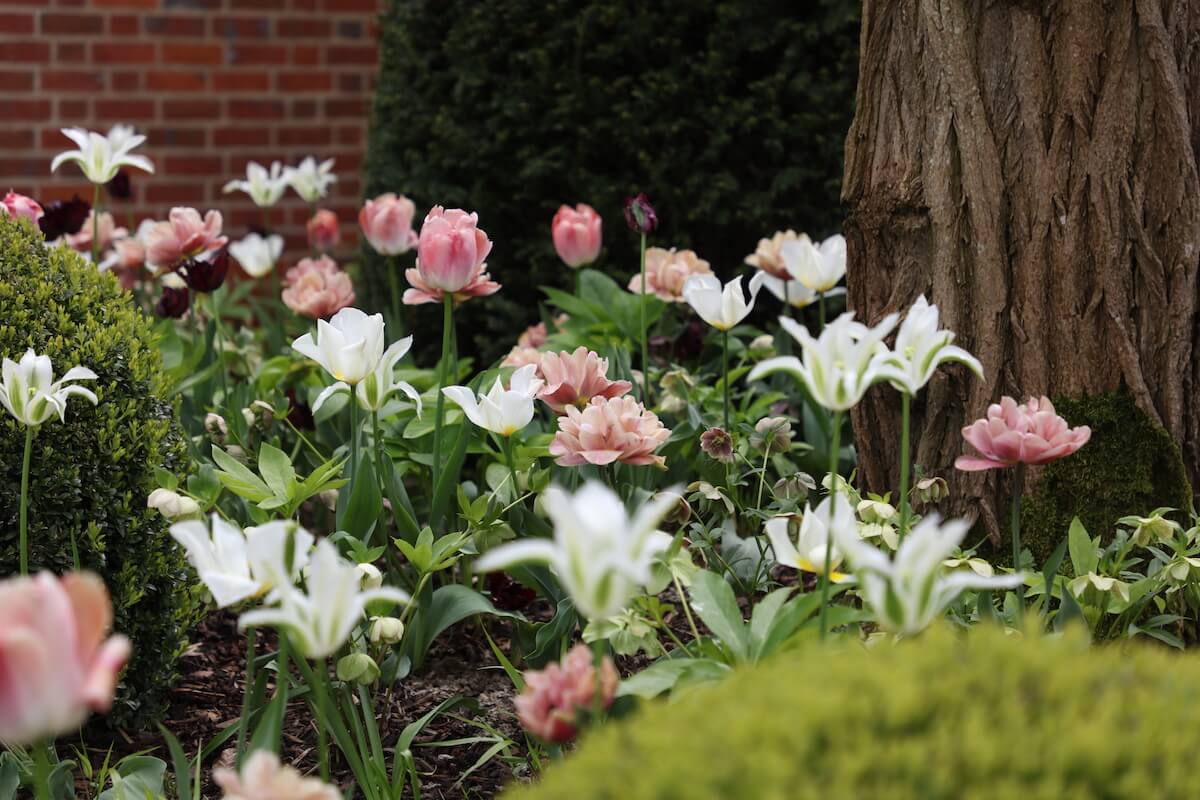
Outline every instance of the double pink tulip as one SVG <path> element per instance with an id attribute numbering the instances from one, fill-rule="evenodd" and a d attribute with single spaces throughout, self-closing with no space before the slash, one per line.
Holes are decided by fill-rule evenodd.
<path id="1" fill-rule="evenodd" d="M 1070 428 L 1066 420 L 1059 416 L 1048 397 L 1031 398 L 1024 404 L 1018 404 L 1012 397 L 1004 396 L 1000 403 L 990 405 L 986 417 L 962 429 L 963 438 L 980 452 L 980 456 L 959 456 L 955 463 L 956 468 L 967 471 L 976 471 L 1013 466 L 1017 464 L 1043 465 L 1076 452 L 1090 440 L 1091 430 L 1086 426 Z"/>
<path id="2" fill-rule="evenodd" d="M 447 293 L 460 302 L 471 297 L 492 295 L 502 287 L 487 274 L 485 261 L 493 246 L 486 233 L 477 227 L 477 215 L 458 209 L 447 210 L 440 206 L 435 206 L 426 217 L 418 239 L 417 268 L 406 270 L 405 276 L 412 287 L 404 292 L 403 303 L 410 305 L 442 301 Z"/>
<path id="3" fill-rule="evenodd" d="M 92 711 L 106 712 L 111 706 L 118 675 L 130 655 L 130 643 L 123 635 L 106 638 L 112 623 L 112 607 L 107 591 L 99 577 L 89 573 L 72 573 L 60 579 L 46 572 L 34 577 L 13 578 L 0 583 L 0 739 L 11 744 L 29 744 L 77 729 Z"/>
<path id="4" fill-rule="evenodd" d="M 558 663 L 551 663 L 544 670 L 524 672 L 525 690 L 515 700 L 518 719 L 526 730 L 548 743 L 565 743 L 574 739 L 577 734 L 582 716 L 593 709 L 595 700 L 597 675 L 592 654 L 586 645 L 578 644 Z M 612 705 L 620 678 L 611 659 L 605 656 L 599 673 L 601 704 L 605 710 Z"/>
<path id="5" fill-rule="evenodd" d="M 174 270 L 184 262 L 210 251 L 218 250 L 226 244 L 227 238 L 221 235 L 223 223 L 221 213 L 210 209 L 203 217 L 194 208 L 176 207 L 171 210 L 168 220 L 156 223 L 147 233 L 146 250 L 146 263 L 156 270 Z"/>
<path id="6" fill-rule="evenodd" d="M 590 205 L 580 203 L 573 209 L 566 205 L 561 206 L 553 218 L 551 229 L 553 242 L 558 255 L 569 268 L 578 268 L 596 261 L 600 251 L 602 240 L 602 219 Z"/>
<path id="7" fill-rule="evenodd" d="M 306 225 L 307 236 L 310 247 L 320 252 L 327 252 L 333 249 L 340 241 L 340 234 L 338 217 L 334 212 L 328 209 L 319 209 L 309 220 Z"/>
<path id="8" fill-rule="evenodd" d="M 603 465 L 617 462 L 639 465 L 665 466 L 665 458 L 653 452 L 670 437 L 670 431 L 664 427 L 659 418 L 630 395 L 611 399 L 596 396 L 582 411 L 574 405 L 566 406 L 566 415 L 558 417 L 559 429 L 549 447 L 549 452 L 560 466 L 579 466 L 585 464 Z"/>
<path id="9" fill-rule="evenodd" d="M 116 240 L 120 240 L 129 236 L 126 228 L 117 226 L 111 213 L 101 212 L 99 216 L 98 234 L 99 240 L 98 250 L 102 253 L 110 248 Z M 74 234 L 67 234 L 65 238 L 66 244 L 72 249 L 81 253 L 90 253 L 95 229 L 94 208 L 89 214 L 80 230 Z"/>
<path id="10" fill-rule="evenodd" d="M 632 383 L 622 380 L 612 381 L 607 378 L 608 361 L 586 347 L 580 346 L 573 353 L 561 352 L 549 352 L 542 355 L 540 362 L 540 372 L 546 383 L 538 397 L 548 404 L 556 413 L 565 414 L 567 407 L 586 408 L 593 398 L 600 397 L 608 399 L 624 396 L 632 389 Z"/>
<path id="11" fill-rule="evenodd" d="M 0 211 L 18 219 L 27 219 L 36 226 L 38 222 L 45 213 L 39 203 L 33 199 L 10 190 L 0 202 Z"/>
<path id="12" fill-rule="evenodd" d="M 414 203 L 405 196 L 387 193 L 365 203 L 359 214 L 358 220 L 363 233 L 373 248 L 382 255 L 390 256 L 403 254 L 417 246 L 418 237 L 412 226 L 415 212 Z"/>
<path id="13" fill-rule="evenodd" d="M 709 262 L 700 258 L 693 250 L 681 250 L 652 247 L 646 250 L 645 259 L 646 274 L 645 279 L 646 293 L 654 294 L 664 301 L 681 303 L 686 302 L 683 296 L 683 287 L 692 275 L 712 274 Z M 628 285 L 630 292 L 641 294 L 641 273 L 632 276 Z"/>
<path id="14" fill-rule="evenodd" d="M 282 300 L 288 307 L 297 313 L 312 319 L 326 319 L 355 302 L 355 294 L 351 278 L 329 257 L 324 255 L 317 259 L 306 258 L 287 271 L 285 278 L 288 286 L 282 291 Z"/>

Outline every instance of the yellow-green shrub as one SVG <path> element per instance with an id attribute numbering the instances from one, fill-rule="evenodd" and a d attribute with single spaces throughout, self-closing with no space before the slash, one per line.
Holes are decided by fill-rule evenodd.
<path id="1" fill-rule="evenodd" d="M 1195 768 L 1194 743 L 1200 734 L 1200 659 L 1146 646 L 1089 648 L 1081 637 L 1024 639 L 981 627 L 964 638 L 942 630 L 896 646 L 884 645 L 868 650 L 856 644 L 808 647 L 742 672 L 716 687 L 696 690 L 673 703 L 654 703 L 591 738 L 562 764 L 549 767 L 540 785 L 508 792 L 514 800 L 769 798 L 1163 798 L 1200 796 L 1200 772 Z"/>

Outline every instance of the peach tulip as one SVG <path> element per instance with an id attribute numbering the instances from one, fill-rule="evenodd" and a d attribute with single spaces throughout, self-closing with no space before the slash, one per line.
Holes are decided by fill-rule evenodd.
<path id="1" fill-rule="evenodd" d="M 158 222 L 146 234 L 146 259 L 148 266 L 158 271 L 173 270 L 186 261 L 207 252 L 219 249 L 227 243 L 227 237 L 221 235 L 222 219 L 220 212 L 209 210 L 202 219 L 199 212 L 192 208 L 176 207 L 171 210 L 168 221 Z"/>
<path id="2" fill-rule="evenodd" d="M 375 250 L 382 255 L 390 256 L 403 254 L 417 246 L 418 237 L 412 226 L 415 209 L 413 202 L 405 196 L 387 193 L 365 203 L 359 214 L 358 220 L 364 235 Z"/>
<path id="3" fill-rule="evenodd" d="M 976 471 L 1013 466 L 1019 463 L 1042 465 L 1074 453 L 1090 440 L 1091 431 L 1088 426 L 1069 428 L 1066 420 L 1057 414 L 1048 397 L 1031 398 L 1024 404 L 1018 404 L 1012 397 L 1004 396 L 1000 403 L 989 405 L 987 416 L 962 429 L 963 438 L 978 450 L 981 456 L 959 456 L 955 463 L 956 468 L 967 471 Z"/>
<path id="4" fill-rule="evenodd" d="M 755 253 L 748 256 L 744 259 L 745 263 L 761 270 L 774 278 L 785 281 L 792 279 L 785 263 L 781 251 L 784 244 L 790 241 L 798 241 L 800 236 L 796 231 L 790 230 L 776 232 L 771 238 L 764 238 L 759 240 Z"/>
<path id="5" fill-rule="evenodd" d="M 573 353 L 561 352 L 550 352 L 542 355 L 539 370 L 547 383 L 538 396 L 557 413 L 564 414 L 568 405 L 584 409 L 594 397 L 613 398 L 627 394 L 633 386 L 630 382 L 622 380 L 612 381 L 606 377 L 608 361 L 581 345 Z"/>
<path id="6" fill-rule="evenodd" d="M 532 364 L 540 367 L 541 359 L 543 354 L 535 348 L 517 345 L 513 347 L 502 361 L 500 366 L 505 367 L 520 367 Z"/>
<path id="7" fill-rule="evenodd" d="M 540 322 L 530 326 L 518 337 L 517 345 L 521 347 L 536 348 L 540 347 L 546 343 L 548 336 L 548 332 L 545 323 Z"/>
<path id="8" fill-rule="evenodd" d="M 673 248 L 669 250 L 655 247 L 647 249 L 645 256 L 646 279 L 646 292 L 657 296 L 667 302 L 684 303 L 683 288 L 690 276 L 713 273 L 708 261 L 699 258 L 693 250 L 678 251 Z M 633 275 L 628 284 L 630 292 L 641 294 L 641 273 Z"/>
<path id="9" fill-rule="evenodd" d="M 525 689 L 515 702 L 519 721 L 525 729 L 546 742 L 559 744 L 571 741 L 577 734 L 581 716 L 594 708 L 596 693 L 596 671 L 592 654 L 586 645 L 578 644 L 558 663 L 551 663 L 541 671 L 527 671 L 524 675 Z M 599 674 L 601 706 L 605 709 L 609 709 L 614 700 L 619 678 L 611 658 L 605 656 Z"/>
<path id="10" fill-rule="evenodd" d="M 44 213 L 42 208 L 38 202 L 32 198 L 22 195 L 10 190 L 0 202 L 0 212 L 4 212 L 17 219 L 26 219 L 36 225 Z"/>
<path id="11" fill-rule="evenodd" d="M 315 259 L 305 258 L 286 272 L 287 287 L 282 292 L 282 301 L 295 312 L 313 319 L 327 318 L 354 303 L 355 293 L 350 277 L 328 255 Z"/>
<path id="12" fill-rule="evenodd" d="M 551 229 L 553 242 L 557 253 L 566 265 L 574 269 L 594 262 L 600 253 L 602 234 L 602 219 L 590 205 L 580 203 L 573 209 L 565 204 L 559 208 L 553 219 Z"/>
<path id="13" fill-rule="evenodd" d="M 581 410 L 574 406 L 566 406 L 566 416 L 559 417 L 559 429 L 548 450 L 560 466 L 578 466 L 586 463 L 602 465 L 618 462 L 639 465 L 665 466 L 665 457 L 653 454 L 670 436 L 670 431 L 665 428 L 657 416 L 631 396 L 613 398 L 595 397 L 587 407 Z"/>
<path id="14" fill-rule="evenodd" d="M 35 577 L 19 577 L 0 582 L 0 739 L 10 744 L 30 744 L 77 729 L 92 711 L 105 712 L 111 707 L 118 675 L 130 655 L 130 642 L 120 634 L 106 638 L 112 624 L 112 608 L 108 593 L 101 579 L 90 573 L 72 573 L 60 579 L 45 571 Z"/>
<path id="15" fill-rule="evenodd" d="M 327 252 L 337 245 L 340 240 L 339 222 L 337 216 L 333 211 L 326 209 L 319 209 L 309 220 L 306 225 L 307 238 L 310 246 L 320 252 Z"/>
<path id="16" fill-rule="evenodd" d="M 102 252 L 108 249 L 114 241 L 127 237 L 128 233 L 126 228 L 117 226 L 112 215 L 107 212 L 101 212 L 99 216 L 99 228 L 98 233 L 99 243 L 97 250 Z M 67 234 L 65 241 L 70 248 L 81 253 L 90 253 L 92 249 L 93 237 L 93 232 L 95 228 L 94 209 L 76 234 Z"/>
<path id="17" fill-rule="evenodd" d="M 457 293 L 465 289 L 482 273 L 486 258 L 493 246 L 485 232 L 477 227 L 478 215 L 458 209 L 445 209 L 441 206 L 435 206 L 426 217 L 418 239 L 418 269 L 422 283 L 431 289 L 443 292 Z"/>
<path id="18" fill-rule="evenodd" d="M 341 800 L 342 795 L 336 788 L 314 778 L 305 778 L 293 766 L 281 764 L 279 757 L 270 751 L 260 749 L 255 751 L 243 765 L 240 774 L 232 769 L 220 768 L 213 770 L 213 780 L 222 789 L 224 800 Z"/>

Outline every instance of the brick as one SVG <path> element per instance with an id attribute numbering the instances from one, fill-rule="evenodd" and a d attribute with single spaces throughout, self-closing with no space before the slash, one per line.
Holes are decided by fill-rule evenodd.
<path id="1" fill-rule="evenodd" d="M 303 73 L 282 73 L 276 76 L 276 89 L 287 92 L 305 92 L 328 91 L 332 90 L 333 86 L 332 76 L 327 73 L 305 72 Z"/>
<path id="2" fill-rule="evenodd" d="M 30 13 L 2 13 L 0 16 L 0 33 L 15 34 L 32 34 L 34 29 L 34 16 Z"/>
<path id="3" fill-rule="evenodd" d="M 305 119 L 315 118 L 317 114 L 317 106 L 316 102 L 309 100 L 295 101 L 292 103 L 291 114 L 292 118 Z"/>
<path id="4" fill-rule="evenodd" d="M 329 47 L 326 54 L 327 62 L 331 65 L 355 64 L 362 65 L 374 65 L 378 57 L 377 48 L 364 46 L 347 46 L 333 46 Z"/>
<path id="5" fill-rule="evenodd" d="M 323 0 L 323 6 L 324 10 L 343 13 L 348 12 L 367 12 L 376 13 L 379 9 L 379 4 L 378 0 Z"/>
<path id="6" fill-rule="evenodd" d="M 201 204 L 207 199 L 207 193 L 203 184 L 184 184 L 172 183 L 170 184 L 157 184 L 148 186 L 146 192 L 146 200 L 150 203 L 163 203 L 197 205 Z"/>
<path id="7" fill-rule="evenodd" d="M 22 42 L 6 42 L 0 49 L 0 62 L 8 63 L 47 62 L 50 58 L 50 48 L 48 43 L 29 41 Z"/>
<path id="8" fill-rule="evenodd" d="M 169 120 L 178 119 L 218 119 L 220 115 L 221 105 L 218 100 L 165 100 L 163 104 L 163 118 Z"/>
<path id="9" fill-rule="evenodd" d="M 163 62 L 170 64 L 197 64 L 214 65 L 221 64 L 224 60 L 224 46 L 217 44 L 177 44 L 173 43 L 163 48 Z"/>
<path id="10" fill-rule="evenodd" d="M 49 119 L 51 114 L 51 102 L 47 99 L 7 99 L 2 101 L 5 121 L 37 121 Z"/>
<path id="11" fill-rule="evenodd" d="M 104 64 L 151 64 L 155 62 L 155 45 L 151 43 L 129 43 L 113 44 L 102 42 L 97 42 L 92 44 L 92 57 L 96 62 Z"/>
<path id="12" fill-rule="evenodd" d="M 189 72 L 174 72 L 152 71 L 147 74 L 147 86 L 148 90 L 186 92 L 203 91 L 206 87 L 205 73 Z"/>
<path id="13" fill-rule="evenodd" d="M 55 48 L 55 62 L 69 62 L 74 63 L 86 61 L 87 50 L 85 42 L 59 42 Z"/>
<path id="14" fill-rule="evenodd" d="M 8 130 L 0 130 L 0 148 L 5 149 L 18 149 L 31 150 L 34 146 L 34 131 L 30 129 L 26 128 L 24 129 Z"/>
<path id="15" fill-rule="evenodd" d="M 112 88 L 117 91 L 136 91 L 140 89 L 142 84 L 142 75 L 138 72 L 123 72 L 114 72 L 112 76 Z"/>
<path id="16" fill-rule="evenodd" d="M 252 45 L 238 44 L 230 46 L 229 53 L 229 62 L 233 64 L 249 65 L 270 64 L 283 64 L 287 62 L 287 47 L 280 45 L 262 45 L 258 44 Z"/>
<path id="17" fill-rule="evenodd" d="M 40 87 L 44 91 L 79 92 L 91 92 L 103 90 L 103 79 L 99 73 L 92 71 L 42 71 Z"/>
<path id="18" fill-rule="evenodd" d="M 59 200 L 69 200 L 76 196 L 87 199 L 89 203 L 93 194 L 92 186 L 81 182 L 73 185 L 49 184 L 43 186 L 38 194 L 38 198 L 41 203 L 46 204 Z M 68 177 L 75 178 L 73 174 L 66 173 Z"/>
<path id="19" fill-rule="evenodd" d="M 286 0 L 239 0 L 237 5 L 239 10 L 247 9 L 254 10 L 277 10 L 286 8 L 287 3 Z"/>
<path id="20" fill-rule="evenodd" d="M 164 36 L 179 36 L 200 37 L 204 36 L 206 29 L 206 20 L 202 17 L 173 16 L 151 16 L 144 19 L 145 30 L 149 33 Z"/>
<path id="21" fill-rule="evenodd" d="M 206 144 L 206 133 L 203 129 L 187 128 L 152 128 L 147 132 L 148 139 L 157 148 L 203 148 Z"/>
<path id="22" fill-rule="evenodd" d="M 224 5 L 224 0 L 162 0 L 166 9 L 181 9 L 216 10 L 221 9 Z"/>
<path id="23" fill-rule="evenodd" d="M 111 34 L 124 36 L 131 35 L 137 35 L 140 30 L 140 17 L 129 15 L 113 15 L 110 19 L 109 29 Z"/>
<path id="24" fill-rule="evenodd" d="M 0 71 L 0 91 L 9 92 L 19 92 L 32 91 L 33 87 L 33 73 L 26 71 L 18 72 Z"/>
<path id="25" fill-rule="evenodd" d="M 339 119 L 351 117 L 364 117 L 367 112 L 367 102 L 363 99 L 341 99 L 324 101 L 325 116 L 335 119 Z"/>
<path id="26" fill-rule="evenodd" d="M 320 63 L 321 48 L 313 46 L 298 46 L 294 49 L 292 63 L 299 65 L 314 66 Z"/>
<path id="27" fill-rule="evenodd" d="M 75 125 L 88 118 L 88 101 L 72 99 L 61 99 L 58 101 L 59 113 L 59 118 L 69 125 Z"/>
<path id="28" fill-rule="evenodd" d="M 93 6 L 101 8 L 125 8 L 148 9 L 158 9 L 158 0 L 92 0 Z"/>
<path id="29" fill-rule="evenodd" d="M 343 92 L 352 93 L 362 92 L 364 83 L 362 75 L 350 73 L 352 74 L 343 74 L 338 76 L 338 89 Z"/>
<path id="30" fill-rule="evenodd" d="M 282 119 L 286 115 L 283 101 L 243 100 L 227 100 L 227 112 L 230 118 L 235 120 L 246 119 Z"/>
<path id="31" fill-rule="evenodd" d="M 318 18 L 283 18 L 278 21 L 277 26 L 278 36 L 292 38 L 328 38 L 332 30 L 332 24 L 328 19 Z"/>
<path id="32" fill-rule="evenodd" d="M 43 34 L 66 35 L 94 35 L 102 33 L 104 29 L 104 17 L 97 15 L 91 15 L 76 13 L 48 13 L 41 16 L 41 30 Z"/>
<path id="33" fill-rule="evenodd" d="M 270 21 L 265 17 L 219 17 L 213 21 L 213 34 L 230 38 L 268 38 L 271 34 Z"/>
<path id="34" fill-rule="evenodd" d="M 314 128 L 286 128 L 277 130 L 278 144 L 282 146 L 327 146 L 332 142 L 331 130 L 327 127 L 316 127 Z"/>
<path id="35" fill-rule="evenodd" d="M 222 92 L 264 92 L 270 89 L 270 79 L 268 74 L 262 73 L 236 72 L 232 73 L 220 73 L 212 75 L 214 91 Z"/>
<path id="36" fill-rule="evenodd" d="M 251 128 L 220 128 L 213 131 L 213 143 L 215 147 L 254 146 L 268 146 L 270 142 L 270 129 L 261 127 Z"/>
<path id="37" fill-rule="evenodd" d="M 355 39 L 362 38 L 364 29 L 363 23 L 359 21 L 349 20 L 343 20 L 338 22 L 337 29 L 337 35 L 342 38 L 348 38 Z"/>
<path id="38" fill-rule="evenodd" d="M 169 155 L 165 160 L 164 174 L 171 175 L 196 175 L 207 176 L 222 174 L 222 159 L 218 156 L 177 156 Z"/>
<path id="39" fill-rule="evenodd" d="M 97 117 L 106 120 L 116 122 L 126 122 L 140 120 L 153 120 L 156 116 L 156 105 L 153 100 L 133 99 L 100 99 L 95 102 L 95 112 Z"/>
<path id="40" fill-rule="evenodd" d="M 9 176 L 19 176 L 25 178 L 39 178 L 45 175 L 48 165 L 41 160 L 25 157 L 18 158 L 0 158 L 0 175 Z M 9 188 L 6 183 L 5 190 Z"/>
<path id="41" fill-rule="evenodd" d="M 358 146 L 362 144 L 365 137 L 362 127 L 340 127 L 337 132 L 337 141 L 338 145 Z"/>

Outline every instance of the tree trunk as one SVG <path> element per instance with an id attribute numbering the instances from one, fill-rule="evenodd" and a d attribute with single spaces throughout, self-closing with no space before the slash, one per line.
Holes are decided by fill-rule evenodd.
<path id="1" fill-rule="evenodd" d="M 1200 267 L 1200 3 L 1189 0 L 864 0 L 856 115 L 847 139 L 843 200 L 848 204 L 849 304 L 868 323 L 907 307 L 923 292 L 942 310 L 943 322 L 986 367 L 983 381 L 957 367 L 940 370 L 914 408 L 915 461 L 951 481 L 952 512 L 980 517 L 994 537 L 1003 526 L 998 509 L 1009 490 L 1007 472 L 955 473 L 952 461 L 966 449 L 959 430 L 1004 394 L 1082 396 L 1127 386 L 1142 409 L 1180 443 L 1194 486 L 1200 475 L 1200 320 L 1197 277 Z M 853 413 L 862 477 L 871 490 L 884 491 L 898 486 L 899 401 L 892 388 L 875 388 Z"/>

